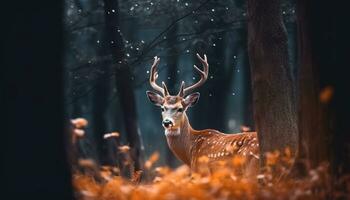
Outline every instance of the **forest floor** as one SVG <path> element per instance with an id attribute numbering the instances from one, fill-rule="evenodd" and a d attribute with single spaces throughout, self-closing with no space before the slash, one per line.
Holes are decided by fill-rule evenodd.
<path id="1" fill-rule="evenodd" d="M 131 178 L 122 177 L 118 175 L 119 169 L 108 166 L 103 167 L 98 171 L 81 170 L 73 175 L 73 183 L 77 199 L 86 200 L 122 200 L 130 199 L 134 200 L 138 199 L 149 200 L 167 199 L 171 200 L 184 199 L 204 199 L 208 200 L 213 199 L 227 200 L 234 199 L 318 199 L 350 199 L 350 177 L 345 177 L 337 182 L 332 181 L 327 165 L 320 166 L 316 169 L 310 170 L 306 176 L 302 178 L 285 177 L 283 178 L 274 176 L 273 174 L 281 174 L 281 170 L 271 165 L 267 169 L 264 173 L 253 177 L 247 177 L 236 174 L 232 168 L 224 167 L 217 171 L 210 173 L 191 173 L 189 167 L 183 165 L 175 169 L 171 169 L 168 167 L 151 167 L 155 161 L 154 159 L 145 166 L 147 175 L 143 175 L 137 172 L 133 174 Z M 238 159 L 232 161 L 236 165 L 242 165 Z M 89 168 L 89 162 L 85 160 L 83 166 Z"/>
<path id="2" fill-rule="evenodd" d="M 282 153 L 277 151 L 265 154 L 266 166 L 261 169 L 261 173 L 253 176 L 246 176 L 238 170 L 244 168 L 245 163 L 245 159 L 236 156 L 227 162 L 222 162 L 218 169 L 213 171 L 208 169 L 208 158 L 200 159 L 200 166 L 196 172 L 191 172 L 188 166 L 183 165 L 173 169 L 166 166 L 160 167 L 156 167 L 156 163 L 160 157 L 158 152 L 153 153 L 143 165 L 141 170 L 134 170 L 130 154 L 130 148 L 127 146 L 119 146 L 118 149 L 126 160 L 123 159 L 121 168 L 114 166 L 100 166 L 94 160 L 88 159 L 78 159 L 73 163 L 73 174 L 72 181 L 75 192 L 75 196 L 80 200 L 124 200 L 128 199 L 135 200 L 164 200 L 200 199 L 211 200 L 218 199 L 223 200 L 240 199 L 289 199 L 293 200 L 306 199 L 310 200 L 329 199 L 350 199 L 350 175 L 341 177 L 335 179 L 330 173 L 330 169 L 329 164 L 325 163 L 313 169 L 305 166 L 310 166 L 304 161 L 299 171 L 302 172 L 301 176 L 291 176 L 290 167 L 294 162 L 288 149 Z M 87 121 L 83 119 L 77 119 L 72 121 L 73 128 L 72 135 L 72 141 L 74 146 L 78 139 L 84 137 L 84 132 L 82 128 L 87 125 Z M 109 133 L 104 136 L 105 139 L 118 138 L 119 133 Z"/>

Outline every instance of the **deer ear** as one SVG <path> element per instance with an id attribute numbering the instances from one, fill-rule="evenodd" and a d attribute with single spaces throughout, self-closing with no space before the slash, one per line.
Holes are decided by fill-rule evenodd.
<path id="1" fill-rule="evenodd" d="M 161 106 L 164 102 L 164 98 L 158 94 L 154 92 L 150 91 L 148 91 L 146 92 L 147 96 L 151 102 L 157 106 Z"/>
<path id="2" fill-rule="evenodd" d="M 198 92 L 191 94 L 186 97 L 183 101 L 184 106 L 187 107 L 191 107 L 195 105 L 198 101 L 200 96 L 200 93 Z"/>

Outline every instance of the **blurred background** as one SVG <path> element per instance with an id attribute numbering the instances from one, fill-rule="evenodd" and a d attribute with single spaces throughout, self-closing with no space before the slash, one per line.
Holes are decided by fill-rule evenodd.
<path id="1" fill-rule="evenodd" d="M 159 165 L 167 165 L 174 167 L 180 164 L 169 150 L 161 123 L 160 109 L 149 102 L 144 92 L 151 89 L 148 81 L 150 68 L 155 55 L 161 58 L 158 82 L 164 81 L 172 94 L 177 94 L 181 80 L 188 85 L 198 81 L 199 76 L 193 68 L 193 64 L 200 65 L 195 53 L 207 55 L 210 64 L 208 80 L 198 91 L 202 94 L 197 105 L 188 111 L 190 121 L 194 129 L 212 128 L 227 133 L 240 132 L 243 125 L 254 129 L 249 64 L 247 52 L 247 24 L 246 1 L 242 0 L 229 1 L 223 0 L 210 1 L 206 0 L 197 1 L 177 0 L 126 0 L 122 1 L 112 0 L 65 0 L 64 11 L 64 103 L 66 115 L 71 119 L 79 117 L 86 118 L 89 122 L 84 139 L 79 141 L 80 156 L 91 158 L 102 164 L 111 164 L 118 154 L 114 144 L 103 139 L 104 134 L 117 131 L 121 134 L 119 144 L 132 146 L 143 160 L 157 150 L 160 154 Z M 290 65 L 296 76 L 296 45 L 295 2 L 291 0 L 282 0 L 282 12 L 288 35 Z"/>
<path id="2" fill-rule="evenodd" d="M 116 146 L 111 140 L 103 140 L 102 135 L 116 130 L 121 134 L 119 145 L 131 145 L 145 161 L 153 150 L 161 153 L 159 164 L 179 165 L 168 150 L 160 122 L 160 110 L 148 102 L 144 91 L 150 88 L 147 82 L 149 68 L 155 55 L 161 56 L 160 81 L 164 80 L 175 92 L 180 81 L 185 80 L 189 84 L 199 77 L 193 70 L 192 65 L 198 62 L 194 53 L 207 54 L 209 58 L 211 78 L 199 90 L 202 95 L 198 105 L 190 109 L 190 119 L 194 128 L 216 128 L 222 131 L 233 132 L 239 131 L 241 125 L 253 127 L 247 52 L 247 26 L 255 22 L 247 19 L 245 1 L 202 1 L 193 3 L 188 1 L 118 1 L 114 0 L 82 1 L 38 1 L 6 1 L 0 18 L 3 27 L 1 41 L 0 105 L 3 118 L 0 122 L 2 136 L 1 140 L 2 172 L 5 196 L 9 196 L 13 199 L 72 199 L 73 190 L 72 186 L 71 165 L 67 158 L 67 149 L 71 157 L 74 152 L 69 146 L 72 130 L 67 127 L 70 118 L 86 117 L 89 121 L 85 137 L 78 141 L 79 157 L 92 158 L 100 164 L 108 164 L 119 159 Z M 349 171 L 350 139 L 348 120 L 350 111 L 348 66 L 349 48 L 348 7 L 345 3 L 322 0 L 300 0 L 295 3 L 282 0 L 282 14 L 288 33 L 289 61 L 296 77 L 295 43 L 298 43 L 298 75 L 295 82 L 298 87 L 298 118 L 300 160 L 311 160 L 311 168 L 317 168 L 324 160 L 330 164 L 332 179 L 342 184 L 347 184 Z M 284 142 L 294 133 L 266 130 L 273 139 L 263 138 L 266 143 L 260 147 L 279 146 L 277 140 Z M 270 123 L 255 121 L 255 127 L 274 127 L 281 119 L 269 111 Z M 314 181 L 303 167 L 299 166 L 305 174 L 301 176 Z M 267 108 L 282 107 L 286 102 L 272 104 Z M 257 6 L 264 11 L 264 5 L 273 6 L 265 1 Z M 263 93 L 258 95 L 262 106 L 266 101 L 260 96 L 269 96 Z M 253 96 L 263 89 L 254 87 Z M 318 181 L 316 193 L 325 194 L 319 187 Z M 268 58 L 256 65 L 270 63 Z M 271 65 L 270 71 L 276 69 L 277 65 Z M 249 34 L 260 36 L 249 29 Z M 269 17 L 278 16 L 265 12 Z M 64 82 L 64 96 L 61 90 Z M 333 193 L 338 188 L 330 188 Z M 264 20 L 263 26 L 270 21 Z M 349 188 L 344 185 L 340 189 Z"/>

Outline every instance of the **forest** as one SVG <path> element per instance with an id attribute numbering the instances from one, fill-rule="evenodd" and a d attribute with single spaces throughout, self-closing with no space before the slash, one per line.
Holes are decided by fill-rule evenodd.
<path id="1" fill-rule="evenodd" d="M 160 163 L 174 165 L 179 164 L 168 149 L 161 126 L 160 112 L 149 103 L 144 91 L 149 89 L 148 79 L 154 55 L 162 59 L 159 68 L 159 80 L 165 81 L 171 93 L 176 93 L 182 80 L 189 84 L 196 81 L 198 76 L 191 65 L 198 64 L 196 53 L 208 55 L 210 67 L 209 80 L 200 89 L 201 97 L 198 103 L 189 114 L 193 126 L 199 129 L 212 128 L 225 132 L 239 132 L 242 126 L 253 127 L 252 99 L 247 40 L 247 6 L 244 1 L 231 2 L 219 1 L 206 1 L 193 3 L 182 1 L 143 1 L 129 1 L 123 2 L 112 1 L 108 3 L 101 1 L 89 2 L 67 1 L 65 15 L 66 34 L 65 59 L 66 75 L 65 79 L 67 114 L 70 118 L 85 117 L 90 123 L 86 130 L 88 140 L 81 141 L 81 150 L 89 157 L 108 163 L 108 156 L 113 150 L 104 147 L 103 134 L 117 130 L 121 135 L 122 143 L 138 146 L 147 156 L 156 151 L 160 151 Z M 293 68 L 296 64 L 295 34 L 296 30 L 295 19 L 295 6 L 293 2 L 283 1 L 282 5 L 284 22 L 289 33 L 290 58 L 287 64 L 291 69 L 290 76 L 296 76 L 296 72 Z M 134 122 L 125 122 L 126 118 L 132 118 Z M 154 145 L 154 137 L 159 141 Z"/>
<path id="2" fill-rule="evenodd" d="M 321 0 L 272 0 L 268 1 L 246 0 L 204 0 L 198 1 L 176 0 L 124 0 L 100 0 L 94 1 L 66 0 L 55 3 L 8 5 L 22 14 L 2 23 L 9 31 L 3 38 L 6 54 L 2 63 L 5 73 L 1 73 L 1 105 L 5 118 L 2 156 L 6 161 L 3 170 L 7 191 L 12 197 L 46 199 L 210 199 L 350 199 L 350 139 L 348 122 L 349 104 L 347 68 L 349 64 L 346 26 L 347 13 L 342 5 Z M 28 8 L 38 8 L 38 13 L 32 13 Z"/>

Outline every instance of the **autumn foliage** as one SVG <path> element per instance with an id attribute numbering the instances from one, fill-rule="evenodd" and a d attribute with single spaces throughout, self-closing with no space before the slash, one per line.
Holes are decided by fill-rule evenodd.
<path id="1" fill-rule="evenodd" d="M 261 169 L 261 173 L 253 176 L 247 176 L 236 169 L 241 168 L 245 161 L 242 157 L 233 157 L 230 161 L 219 163 L 215 171 L 208 168 L 208 158 L 204 157 L 200 157 L 201 167 L 195 172 L 191 171 L 189 167 L 185 165 L 172 169 L 166 166 L 158 167 L 155 164 L 159 158 L 159 153 L 153 153 L 144 164 L 143 170 L 135 171 L 129 176 L 123 176 L 117 166 L 98 166 L 93 160 L 87 159 L 80 159 L 74 170 L 72 181 L 77 199 L 86 200 L 114 200 L 139 199 L 150 200 L 167 199 L 171 200 L 184 199 L 204 199 L 208 200 L 213 199 L 278 199 L 350 199 L 350 176 L 346 176 L 339 179 L 333 179 L 329 172 L 329 167 L 326 163 L 314 169 L 308 169 L 308 174 L 303 177 L 292 177 L 289 170 L 293 160 L 289 148 L 283 152 L 276 151 L 266 154 L 266 165 Z M 121 154 L 128 154 L 130 149 L 126 146 L 120 146 L 119 150 Z"/>

